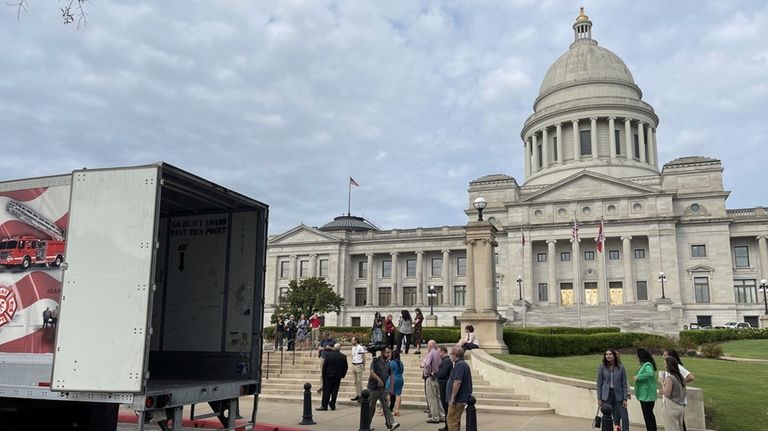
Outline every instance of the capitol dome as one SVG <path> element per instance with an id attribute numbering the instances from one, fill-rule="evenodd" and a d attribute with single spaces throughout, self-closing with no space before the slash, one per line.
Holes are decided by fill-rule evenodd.
<path id="1" fill-rule="evenodd" d="M 533 107 L 534 112 L 526 121 L 521 134 L 524 143 L 526 184 L 537 185 L 551 184 L 585 169 L 620 178 L 658 174 L 655 130 L 659 121 L 651 105 L 642 100 L 642 93 L 625 63 L 616 54 L 600 46 L 592 36 L 592 22 L 582 8 L 573 26 L 574 41 L 566 52 L 553 63 L 545 74 Z"/>

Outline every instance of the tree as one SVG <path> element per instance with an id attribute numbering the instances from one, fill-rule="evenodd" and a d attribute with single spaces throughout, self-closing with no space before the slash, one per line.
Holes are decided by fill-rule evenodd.
<path id="1" fill-rule="evenodd" d="M 87 14 L 85 11 L 85 4 L 90 0 L 63 0 L 60 9 L 64 24 L 72 24 L 77 22 L 77 29 L 82 25 L 87 24 Z M 21 12 L 27 10 L 27 4 L 28 0 L 18 0 L 15 2 L 6 2 L 7 5 L 17 8 L 17 18 L 20 18 Z"/>
<path id="2" fill-rule="evenodd" d="M 332 286 L 323 279 L 315 277 L 312 277 L 303 279 L 298 282 L 294 280 L 290 281 L 288 289 L 281 299 L 279 304 L 272 317 L 272 323 L 276 321 L 278 315 L 293 315 L 298 318 L 303 314 L 308 318 L 311 314 L 315 313 L 322 314 L 332 312 L 338 313 L 344 303 L 344 299 L 333 291 Z"/>

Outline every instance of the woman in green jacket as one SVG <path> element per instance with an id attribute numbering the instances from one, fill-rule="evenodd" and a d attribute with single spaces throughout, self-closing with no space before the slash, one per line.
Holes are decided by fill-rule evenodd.
<path id="1" fill-rule="evenodd" d="M 643 415 L 647 431 L 657 431 L 657 425 L 655 416 L 653 412 L 657 395 L 656 379 L 655 376 L 657 368 L 655 361 L 649 351 L 640 347 L 637 351 L 637 356 L 641 365 L 637 373 L 634 377 L 635 383 L 635 392 L 636 398 L 640 401 Z"/>

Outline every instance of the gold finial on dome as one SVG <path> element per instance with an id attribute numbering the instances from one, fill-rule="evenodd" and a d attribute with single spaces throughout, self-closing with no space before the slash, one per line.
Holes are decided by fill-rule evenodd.
<path id="1" fill-rule="evenodd" d="M 589 17 L 584 13 L 584 7 L 580 7 L 580 10 L 579 15 L 576 19 L 577 22 L 588 21 L 589 21 Z"/>

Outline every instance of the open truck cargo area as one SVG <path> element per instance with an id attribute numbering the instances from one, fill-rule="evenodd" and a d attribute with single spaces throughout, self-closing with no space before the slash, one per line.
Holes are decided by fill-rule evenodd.
<path id="1" fill-rule="evenodd" d="M 160 163 L 136 167 L 78 170 L 68 175 L 0 182 L 0 237 L 17 259 L 0 270 L 0 429 L 115 429 L 118 405 L 129 405 L 139 416 L 138 430 L 153 421 L 165 429 L 180 429 L 182 407 L 207 402 L 227 429 L 234 427 L 237 414 L 256 416 L 257 398 L 252 412 L 239 412 L 238 397 L 260 393 L 264 276 L 268 206 L 167 164 Z M 28 250 L 29 265 L 20 264 Z"/>

